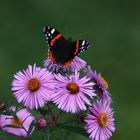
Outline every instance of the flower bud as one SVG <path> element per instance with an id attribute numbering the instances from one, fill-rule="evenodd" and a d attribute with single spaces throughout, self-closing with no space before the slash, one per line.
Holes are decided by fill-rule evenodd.
<path id="1" fill-rule="evenodd" d="M 40 118 L 37 120 L 37 126 L 40 128 L 46 128 L 48 123 L 47 122 L 46 118 L 42 118 L 44 117 Z"/>

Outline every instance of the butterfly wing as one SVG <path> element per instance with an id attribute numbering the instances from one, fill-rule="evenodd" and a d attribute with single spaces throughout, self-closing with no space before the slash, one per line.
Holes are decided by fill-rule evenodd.
<path id="1" fill-rule="evenodd" d="M 49 46 L 48 52 L 48 56 L 52 62 L 57 63 L 64 65 L 66 65 L 73 61 L 74 57 L 80 53 L 85 50 L 89 47 L 89 42 L 84 40 L 77 40 L 73 42 L 67 40 L 63 37 L 61 33 L 54 29 L 54 28 L 47 26 L 46 28 L 45 26 L 43 31 Z"/>
<path id="2" fill-rule="evenodd" d="M 44 27 L 43 32 L 46 38 L 47 42 L 49 46 L 50 49 L 51 47 L 55 46 L 56 40 L 57 42 L 56 46 L 57 45 L 61 45 L 61 42 L 65 41 L 64 40 L 64 38 L 60 32 L 59 32 L 55 29 L 49 26 L 45 26 L 47 27 Z"/>
<path id="3" fill-rule="evenodd" d="M 85 40 L 77 40 L 73 42 L 72 43 L 72 48 L 74 48 L 74 56 L 75 56 L 88 49 L 89 45 L 89 42 Z"/>
<path id="4" fill-rule="evenodd" d="M 67 62 L 69 55 L 68 47 L 66 39 L 62 36 L 62 34 L 55 29 L 51 27 L 47 26 L 46 28 L 45 26 L 43 31 L 45 35 L 47 42 L 49 46 L 48 53 L 48 55 L 50 59 L 51 60 L 56 63 L 65 64 L 63 63 Z"/>

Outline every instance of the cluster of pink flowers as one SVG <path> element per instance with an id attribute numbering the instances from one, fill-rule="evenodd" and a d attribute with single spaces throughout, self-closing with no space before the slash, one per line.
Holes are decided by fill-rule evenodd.
<path id="1" fill-rule="evenodd" d="M 111 105 L 112 101 L 111 96 L 108 90 L 109 87 L 108 84 L 102 76 L 95 71 L 90 68 L 85 61 L 76 56 L 72 63 L 67 67 L 63 67 L 59 65 L 53 63 L 49 58 L 45 60 L 44 64 L 45 68 L 37 67 L 35 63 L 33 66 L 29 65 L 27 69 L 19 72 L 14 75 L 14 79 L 12 83 L 12 89 L 14 97 L 16 98 L 18 103 L 22 103 L 25 108 L 18 109 L 14 106 L 10 107 L 0 115 L 0 126 L 1 130 L 20 136 L 26 137 L 31 136 L 32 132 L 35 131 L 37 126 L 41 129 L 46 129 L 50 122 L 55 128 L 55 124 L 57 124 L 57 120 L 54 115 L 50 118 L 44 117 L 48 115 L 45 113 L 43 117 L 39 119 L 36 119 L 36 116 L 32 115 L 29 110 L 39 111 L 50 103 L 57 106 L 57 108 L 61 110 L 61 112 L 71 113 L 75 114 L 84 111 L 86 111 L 84 115 L 84 128 L 89 136 L 90 140 L 108 140 L 112 134 L 115 130 L 113 112 Z M 31 130 L 29 130 L 30 126 L 34 121 L 34 124 Z M 10 115 L 5 113 L 7 110 L 12 113 Z M 61 69 L 61 72 L 58 70 Z"/>

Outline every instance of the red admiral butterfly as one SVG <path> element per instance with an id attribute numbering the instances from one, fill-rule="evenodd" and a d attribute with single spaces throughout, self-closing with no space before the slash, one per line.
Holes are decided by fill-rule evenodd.
<path id="1" fill-rule="evenodd" d="M 43 31 L 47 40 L 49 47 L 48 52 L 48 56 L 52 62 L 60 64 L 64 66 L 66 66 L 70 65 L 73 61 L 74 57 L 78 55 L 80 53 L 85 50 L 89 47 L 89 42 L 85 40 L 77 40 L 72 42 L 72 39 L 68 39 L 68 40 L 63 37 L 61 33 L 60 33 L 56 30 L 55 29 L 48 26 L 49 27 L 44 27 L 44 29 Z"/>

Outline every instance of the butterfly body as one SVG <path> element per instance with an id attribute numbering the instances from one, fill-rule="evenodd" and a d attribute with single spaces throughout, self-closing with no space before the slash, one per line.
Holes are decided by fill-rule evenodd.
<path id="1" fill-rule="evenodd" d="M 71 38 L 69 39 L 65 39 L 62 35 L 61 33 L 60 33 L 56 30 L 55 29 L 48 26 L 49 27 L 44 27 L 44 31 L 43 31 L 47 40 L 49 46 L 48 55 L 50 59 L 51 60 L 55 63 L 59 64 L 64 65 L 64 66 L 69 64 L 73 61 L 74 57 L 78 55 L 81 52 L 85 50 L 89 47 L 89 43 L 87 41 L 83 40 L 77 40 L 73 42 Z"/>

